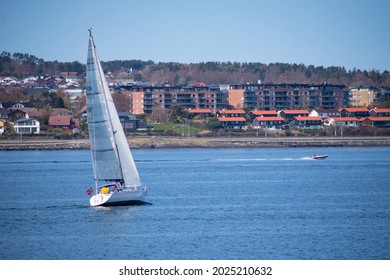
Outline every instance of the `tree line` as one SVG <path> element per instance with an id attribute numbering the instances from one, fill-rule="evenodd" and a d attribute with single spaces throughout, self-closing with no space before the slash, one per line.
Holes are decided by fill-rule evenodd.
<path id="1" fill-rule="evenodd" d="M 115 60 L 113 61 L 102 62 L 103 69 L 107 72 L 111 72 L 114 77 L 124 73 L 135 81 L 146 81 L 156 84 L 168 81 L 173 84 L 188 85 L 202 82 L 213 85 L 255 82 L 261 81 L 265 83 L 312 83 L 316 84 L 326 82 L 336 84 L 343 84 L 350 87 L 371 86 L 377 86 L 390 87 L 390 71 L 366 70 L 354 69 L 348 70 L 341 66 L 332 66 L 328 67 L 290 63 L 272 63 L 266 64 L 258 62 L 221 62 L 213 61 L 196 63 L 160 62 L 136 60 Z M 85 77 L 85 65 L 77 61 L 71 62 L 46 61 L 33 55 L 20 53 L 11 53 L 3 51 L 0 56 L 0 76 L 14 76 L 20 78 L 30 75 L 58 75 L 62 72 L 77 72 L 80 79 Z"/>

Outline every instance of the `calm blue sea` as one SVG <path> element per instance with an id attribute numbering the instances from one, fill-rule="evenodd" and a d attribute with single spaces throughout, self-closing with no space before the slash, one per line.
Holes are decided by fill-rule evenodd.
<path id="1" fill-rule="evenodd" d="M 177 259 L 390 259 L 390 148 L 279 148 L 251 149 L 162 149 L 134 150 L 133 154 L 142 180 L 149 188 L 148 199 L 153 205 L 91 208 L 84 190 L 93 184 L 90 151 L 28 151 L 0 152 L 0 259 Z M 325 160 L 311 160 L 307 157 L 314 153 L 323 153 L 330 156 Z"/>

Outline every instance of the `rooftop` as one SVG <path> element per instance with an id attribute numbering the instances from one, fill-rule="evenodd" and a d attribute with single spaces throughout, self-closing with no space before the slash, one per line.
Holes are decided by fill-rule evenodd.
<path id="1" fill-rule="evenodd" d="M 247 120 L 243 117 L 221 117 L 217 119 L 222 122 L 228 122 L 241 121 L 245 122 Z"/>

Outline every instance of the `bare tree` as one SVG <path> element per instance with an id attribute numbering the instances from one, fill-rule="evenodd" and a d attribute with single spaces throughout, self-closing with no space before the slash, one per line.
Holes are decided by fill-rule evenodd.
<path id="1" fill-rule="evenodd" d="M 153 107 L 151 118 L 151 121 L 154 122 L 164 123 L 168 122 L 169 118 L 169 114 L 168 110 L 165 109 L 160 107 L 158 104 L 155 104 Z"/>
<path id="2" fill-rule="evenodd" d="M 114 93 L 112 95 L 116 108 L 118 112 L 130 112 L 131 106 L 131 98 L 127 95 L 129 94 L 121 93 Z"/>

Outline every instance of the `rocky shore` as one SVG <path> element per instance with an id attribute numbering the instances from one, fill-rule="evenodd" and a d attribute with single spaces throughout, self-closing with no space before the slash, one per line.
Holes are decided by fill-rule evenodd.
<path id="1" fill-rule="evenodd" d="M 130 147 L 134 149 L 143 148 L 234 148 L 257 147 L 261 148 L 270 147 L 339 147 L 380 146 L 390 146 L 390 136 L 384 137 L 279 137 L 269 137 L 227 138 L 223 137 L 207 138 L 156 137 L 141 137 L 128 139 Z M 41 140 L 36 139 L 32 140 L 8 140 L 4 139 L 0 141 L 0 150 L 74 150 L 89 149 L 89 140 L 82 139 L 66 140 Z"/>

